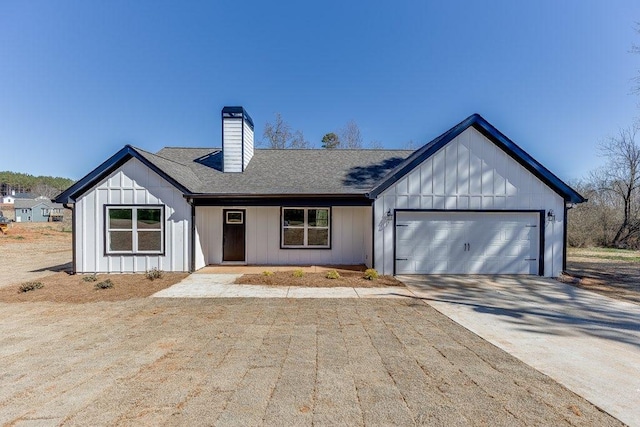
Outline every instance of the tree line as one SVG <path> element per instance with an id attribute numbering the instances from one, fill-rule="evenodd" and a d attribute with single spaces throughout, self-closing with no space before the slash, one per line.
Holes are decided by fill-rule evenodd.
<path id="1" fill-rule="evenodd" d="M 315 145 L 305 138 L 304 133 L 300 130 L 295 130 L 285 121 L 280 113 L 276 113 L 273 122 L 267 122 L 264 129 L 262 141 L 258 144 L 266 148 L 275 149 L 310 149 Z M 359 128 L 355 120 L 351 120 L 346 123 L 344 127 L 337 130 L 326 133 L 320 141 L 322 149 L 360 149 L 364 148 L 377 149 L 383 148 L 382 144 L 378 141 L 371 141 L 366 148 Z"/>
<path id="2" fill-rule="evenodd" d="M 3 195 L 9 195 L 14 191 L 17 193 L 32 193 L 38 196 L 42 196 L 50 198 L 54 197 L 74 183 L 71 179 L 61 177 L 43 176 L 36 176 L 28 174 L 6 171 L 0 171 L 0 190 Z"/>
<path id="3" fill-rule="evenodd" d="M 592 171 L 583 179 L 573 183 L 574 188 L 589 200 L 569 210 L 568 235 L 568 245 L 580 247 L 595 246 L 640 249 L 640 146 L 639 142 L 640 119 L 636 119 L 636 123 L 619 130 L 617 134 L 601 142 L 598 147 L 599 153 L 604 161 L 602 166 Z M 634 79 L 633 93 L 640 94 L 640 71 Z M 640 54 L 640 46 L 632 45 L 631 53 Z M 640 34 L 640 23 L 637 30 Z"/>

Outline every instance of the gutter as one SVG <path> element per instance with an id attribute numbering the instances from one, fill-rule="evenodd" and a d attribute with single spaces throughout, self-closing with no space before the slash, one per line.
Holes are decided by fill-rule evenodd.
<path id="1" fill-rule="evenodd" d="M 71 207 L 69 203 L 63 203 L 63 207 L 72 211 L 72 274 L 76 274 L 77 270 L 76 265 L 76 244 L 77 246 L 76 237 L 77 233 L 76 232 L 76 218 L 75 203 Z"/>

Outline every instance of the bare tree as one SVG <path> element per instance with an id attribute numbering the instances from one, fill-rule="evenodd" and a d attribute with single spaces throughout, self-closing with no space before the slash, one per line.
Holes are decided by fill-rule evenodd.
<path id="1" fill-rule="evenodd" d="M 618 247 L 628 247 L 637 245 L 640 234 L 640 147 L 635 139 L 638 131 L 637 126 L 625 129 L 621 129 L 618 135 L 610 138 L 599 146 L 601 154 L 606 160 L 605 166 L 592 175 L 592 179 L 596 182 L 597 188 L 611 196 L 611 204 L 618 206 L 621 217 L 619 225 L 611 243 Z"/>
<path id="2" fill-rule="evenodd" d="M 350 120 L 340 132 L 341 148 L 352 149 L 362 149 L 362 138 L 360 130 L 357 124 L 354 120 Z"/>
<path id="3" fill-rule="evenodd" d="M 377 140 L 371 140 L 369 144 L 369 149 L 383 149 L 384 147 L 381 141 Z"/>
<path id="4" fill-rule="evenodd" d="M 296 149 L 306 149 L 310 148 L 311 145 L 309 141 L 305 139 L 303 132 L 299 130 L 297 130 L 293 135 L 290 141 L 289 148 Z"/>
<path id="5" fill-rule="evenodd" d="M 285 149 L 290 148 L 305 149 L 310 148 L 310 143 L 305 139 L 302 131 L 298 130 L 294 132 L 289 124 L 284 121 L 280 113 L 276 113 L 274 123 L 266 122 L 261 145 L 262 145 L 272 149 Z"/>
<path id="6" fill-rule="evenodd" d="M 262 144 L 263 144 L 272 149 L 283 149 L 287 148 L 288 141 L 291 139 L 292 134 L 290 125 L 284 121 L 280 113 L 275 113 L 275 120 L 274 124 L 267 122 L 264 129 Z"/>
<path id="7" fill-rule="evenodd" d="M 61 190 L 45 183 L 41 182 L 31 188 L 31 192 L 36 195 L 45 197 L 50 199 L 56 196 L 61 193 Z"/>
<path id="8" fill-rule="evenodd" d="M 567 237 L 569 245 L 573 247 L 612 246 L 613 239 L 618 230 L 621 219 L 620 210 L 613 195 L 598 188 L 601 180 L 593 171 L 586 180 L 571 183 L 571 186 L 588 199 L 588 203 L 578 204 L 568 211 L 569 216 Z"/>
<path id="9" fill-rule="evenodd" d="M 410 150 L 416 150 L 416 145 L 412 138 L 411 140 L 408 141 L 403 145 L 403 149 Z"/>
<path id="10" fill-rule="evenodd" d="M 633 79 L 635 83 L 635 84 L 633 88 L 633 92 L 637 94 L 640 94 L 640 70 L 638 70 L 636 75 Z M 631 53 L 637 54 L 640 54 L 640 45 L 634 43 L 632 44 Z M 636 31 L 639 35 L 640 33 L 640 22 L 639 22 L 637 23 L 636 24 Z"/>

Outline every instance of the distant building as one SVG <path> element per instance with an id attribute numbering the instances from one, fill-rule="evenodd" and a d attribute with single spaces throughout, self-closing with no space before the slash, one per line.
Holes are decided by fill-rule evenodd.
<path id="1" fill-rule="evenodd" d="M 1 198 L 1 203 L 4 204 L 14 204 L 15 200 L 15 195 L 6 195 Z"/>
<path id="2" fill-rule="evenodd" d="M 52 202 L 52 201 L 44 197 L 33 198 L 35 199 L 16 198 L 14 202 L 15 220 L 17 222 L 41 222 L 62 221 L 64 209 L 62 204 Z"/>

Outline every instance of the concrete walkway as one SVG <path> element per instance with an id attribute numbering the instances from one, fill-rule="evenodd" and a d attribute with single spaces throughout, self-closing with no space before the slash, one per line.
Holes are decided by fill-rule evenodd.
<path id="1" fill-rule="evenodd" d="M 298 287 L 281 287 L 233 284 L 234 280 L 243 275 L 229 273 L 219 274 L 197 273 L 189 276 L 177 284 L 156 293 L 151 297 L 180 298 L 397 298 L 416 297 L 411 291 L 403 287 L 361 288 L 345 287 L 320 288 Z"/>
<path id="2" fill-rule="evenodd" d="M 401 280 L 418 296 L 451 319 L 547 375 L 629 425 L 640 426 L 640 306 L 612 299 L 549 279 L 525 277 L 401 276 Z"/>

